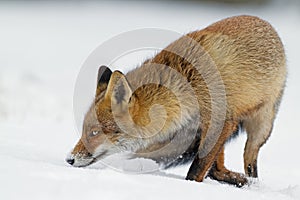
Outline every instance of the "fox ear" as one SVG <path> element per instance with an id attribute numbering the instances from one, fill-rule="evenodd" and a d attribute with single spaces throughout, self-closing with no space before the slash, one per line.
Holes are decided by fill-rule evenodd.
<path id="1" fill-rule="evenodd" d="M 120 105 L 122 106 L 128 104 L 130 98 L 132 94 L 132 91 L 130 86 L 124 74 L 121 73 L 123 72 L 118 71 L 114 71 L 112 74 L 111 78 L 107 87 L 107 92 L 106 90 L 105 98 L 110 98 L 112 105 Z"/>
<path id="2" fill-rule="evenodd" d="M 106 89 L 112 74 L 112 72 L 109 68 L 105 66 L 101 66 L 98 70 L 97 84 L 96 95 L 97 96 L 103 91 Z"/>

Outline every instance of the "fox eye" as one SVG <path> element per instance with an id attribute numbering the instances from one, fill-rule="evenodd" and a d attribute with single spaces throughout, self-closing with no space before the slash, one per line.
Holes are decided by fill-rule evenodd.
<path id="1" fill-rule="evenodd" d="M 90 134 L 91 138 L 93 136 L 95 136 L 100 132 L 98 131 L 92 131 Z"/>

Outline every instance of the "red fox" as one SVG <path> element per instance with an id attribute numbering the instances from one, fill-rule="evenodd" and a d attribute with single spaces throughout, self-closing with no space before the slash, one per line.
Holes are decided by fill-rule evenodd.
<path id="1" fill-rule="evenodd" d="M 235 185 L 239 187 L 247 184 L 247 177 L 257 177 L 257 159 L 259 150 L 269 137 L 273 128 L 273 124 L 282 96 L 285 85 L 287 71 L 285 55 L 282 43 L 276 32 L 269 23 L 257 17 L 251 16 L 236 16 L 219 21 L 202 30 L 189 33 L 171 44 L 155 56 L 125 75 L 119 71 L 112 72 L 108 67 L 102 65 L 99 69 L 95 98 L 84 118 L 82 136 L 66 161 L 77 168 L 89 165 L 110 155 L 125 151 L 133 152 L 138 157 L 146 157 L 169 166 L 191 160 L 192 164 L 185 179 L 202 182 L 206 176 L 219 181 Z M 247 140 L 244 151 L 244 165 L 245 175 L 228 170 L 224 165 L 224 146 L 227 140 L 238 131 L 240 126 L 247 132 Z M 218 75 L 222 83 L 219 87 L 224 89 L 224 103 L 218 103 L 219 93 L 211 91 L 209 84 L 213 84 Z M 214 142 L 204 143 L 210 140 L 208 135 L 209 127 L 216 122 L 222 122 L 220 133 Z M 225 107 L 224 119 L 218 114 Z M 217 114 L 212 118 L 213 106 L 217 109 Z M 194 42 L 187 42 L 186 38 Z M 198 50 L 200 45 L 203 51 Z M 196 68 L 200 66 L 201 72 Z M 217 71 L 211 70 L 213 66 Z"/>

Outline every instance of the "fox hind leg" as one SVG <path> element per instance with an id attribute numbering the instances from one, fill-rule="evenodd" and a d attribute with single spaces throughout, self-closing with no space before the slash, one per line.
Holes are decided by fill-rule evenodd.
<path id="1" fill-rule="evenodd" d="M 265 144 L 270 135 L 272 131 L 274 118 L 275 118 L 276 110 L 273 105 L 267 104 L 262 107 L 252 116 L 243 121 L 243 125 L 247 133 L 247 140 L 244 151 L 244 169 L 247 176 L 256 178 L 258 177 L 257 166 L 257 159 L 260 148 Z"/>

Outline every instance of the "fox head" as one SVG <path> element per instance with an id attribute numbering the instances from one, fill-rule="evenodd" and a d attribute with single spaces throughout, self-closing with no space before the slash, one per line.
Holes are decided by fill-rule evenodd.
<path id="1" fill-rule="evenodd" d="M 101 66 L 98 71 L 97 85 L 95 98 L 93 102 L 85 116 L 82 131 L 82 136 L 66 160 L 70 164 L 77 167 L 81 167 L 89 165 L 103 158 L 115 153 L 126 151 L 132 151 L 137 138 L 130 134 L 126 130 L 131 127 L 129 113 L 137 104 L 136 103 L 137 99 L 132 98 L 132 90 L 125 76 L 119 71 L 112 72 L 110 69 L 105 66 Z"/>

